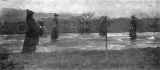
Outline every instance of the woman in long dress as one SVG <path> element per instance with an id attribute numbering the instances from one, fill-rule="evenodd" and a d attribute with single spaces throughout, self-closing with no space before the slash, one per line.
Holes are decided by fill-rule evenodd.
<path id="1" fill-rule="evenodd" d="M 43 36 L 44 32 L 44 26 L 45 28 L 44 23 L 42 19 L 39 21 L 39 36 Z"/>
<path id="2" fill-rule="evenodd" d="M 137 26 L 137 19 L 134 15 L 132 17 L 131 15 L 131 20 L 130 24 L 131 22 L 131 27 L 129 35 L 131 40 L 135 40 L 137 36 L 136 32 Z"/>
<path id="3" fill-rule="evenodd" d="M 58 21 L 57 17 L 58 19 L 58 14 L 55 13 L 53 21 L 55 23 L 51 24 L 53 25 L 52 28 L 51 36 L 51 40 L 54 40 L 58 39 L 59 35 L 59 29 L 58 25 Z"/>
<path id="4" fill-rule="evenodd" d="M 107 31 L 107 17 L 105 16 L 103 17 L 102 18 L 102 23 L 101 23 L 99 28 L 100 30 L 100 31 L 99 35 L 104 36 L 106 35 Z"/>
<path id="5" fill-rule="evenodd" d="M 31 11 L 27 9 L 27 15 L 26 19 L 28 27 L 25 38 L 23 46 L 22 53 L 32 53 L 36 51 L 36 46 L 38 42 L 39 36 L 39 32 L 38 27 L 33 17 L 34 12 Z"/>

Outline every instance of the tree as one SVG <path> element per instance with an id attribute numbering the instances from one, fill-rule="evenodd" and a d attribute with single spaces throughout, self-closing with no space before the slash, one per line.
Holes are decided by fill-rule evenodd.
<path id="1" fill-rule="evenodd" d="M 89 33 L 90 31 L 90 23 L 91 25 L 90 21 L 92 17 L 93 17 L 95 13 L 93 12 L 86 12 L 88 13 L 83 13 L 79 16 L 77 18 L 79 25 L 80 29 L 78 30 L 82 33 Z"/>

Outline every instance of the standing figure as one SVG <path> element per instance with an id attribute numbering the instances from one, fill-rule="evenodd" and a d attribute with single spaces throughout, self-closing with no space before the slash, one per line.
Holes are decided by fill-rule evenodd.
<path id="1" fill-rule="evenodd" d="M 51 39 L 54 40 L 58 39 L 59 35 L 59 31 L 58 20 L 58 14 L 55 13 L 54 16 L 52 25 L 54 26 L 52 26 Z"/>
<path id="2" fill-rule="evenodd" d="M 134 40 L 135 40 L 137 36 L 136 32 L 137 26 L 137 19 L 134 15 L 132 16 L 131 17 L 131 23 L 130 21 L 131 25 L 129 36 L 132 37 L 129 39 Z"/>
<path id="3" fill-rule="evenodd" d="M 39 22 L 39 33 L 40 31 L 39 36 L 43 36 L 44 32 L 44 26 L 45 28 L 44 23 L 44 21 L 41 19 Z"/>
<path id="4" fill-rule="evenodd" d="M 28 26 L 28 28 L 26 33 L 24 42 L 23 46 L 22 53 L 34 53 L 36 50 L 36 46 L 38 42 L 39 36 L 39 32 L 38 27 L 33 17 L 34 12 L 31 11 L 27 9 L 26 11 L 27 11 L 26 21 Z"/>
<path id="5" fill-rule="evenodd" d="M 107 31 L 106 29 L 107 27 L 106 21 L 107 17 L 105 16 L 103 17 L 102 18 L 102 23 L 100 25 L 100 29 L 99 27 L 100 31 L 99 35 L 104 36 L 106 35 Z"/>

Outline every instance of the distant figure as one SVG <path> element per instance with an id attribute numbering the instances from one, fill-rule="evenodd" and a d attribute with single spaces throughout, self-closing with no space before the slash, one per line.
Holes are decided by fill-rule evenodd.
<path id="1" fill-rule="evenodd" d="M 59 31 L 58 20 L 58 14 L 55 13 L 54 16 L 52 25 L 54 26 L 52 26 L 51 39 L 54 40 L 58 39 L 59 35 Z"/>
<path id="2" fill-rule="evenodd" d="M 22 53 L 34 53 L 36 50 L 36 46 L 38 42 L 39 37 L 39 33 L 38 26 L 37 26 L 35 21 L 33 17 L 34 12 L 31 11 L 27 9 L 26 11 L 27 13 L 26 20 L 28 27 L 25 37 L 24 43 L 23 46 Z"/>
<path id="3" fill-rule="evenodd" d="M 44 32 L 44 26 L 45 28 L 44 23 L 45 22 L 41 19 L 39 22 L 39 33 L 40 31 L 39 35 L 42 36 L 43 36 Z"/>
<path id="4" fill-rule="evenodd" d="M 102 18 L 102 23 L 101 23 L 99 28 L 100 32 L 99 35 L 104 36 L 106 35 L 107 29 L 106 31 L 107 25 L 106 21 L 107 17 L 105 16 L 103 17 Z"/>
<path id="5" fill-rule="evenodd" d="M 131 17 L 131 23 L 130 21 L 131 25 L 129 36 L 132 37 L 129 39 L 134 40 L 135 40 L 137 36 L 136 32 L 137 26 L 137 19 L 134 15 L 132 16 Z"/>
<path id="6" fill-rule="evenodd" d="M 154 23 L 149 26 L 153 29 L 153 32 L 159 32 L 159 26 L 160 28 L 159 23 L 159 19 L 157 18 L 155 18 L 153 22 Z"/>

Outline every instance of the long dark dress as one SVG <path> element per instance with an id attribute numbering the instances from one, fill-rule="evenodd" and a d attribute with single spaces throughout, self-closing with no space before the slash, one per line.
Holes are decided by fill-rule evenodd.
<path id="1" fill-rule="evenodd" d="M 131 22 L 131 27 L 129 36 L 130 36 L 132 40 L 136 39 L 137 35 L 136 33 L 137 25 L 136 19 L 132 19 Z"/>
<path id="2" fill-rule="evenodd" d="M 58 30 L 56 26 L 53 26 L 51 34 L 51 39 L 55 40 L 58 39 L 58 31 L 56 30 Z"/>
<path id="3" fill-rule="evenodd" d="M 35 20 L 33 18 L 29 18 L 27 21 L 28 28 L 26 34 L 23 46 L 22 53 L 31 53 L 36 51 L 36 46 L 38 42 L 39 38 L 39 33 L 38 26 L 36 24 Z"/>
<path id="4" fill-rule="evenodd" d="M 44 32 L 44 22 L 43 21 L 39 21 L 39 35 L 42 36 L 43 36 Z"/>
<path id="5" fill-rule="evenodd" d="M 100 25 L 99 29 L 100 31 L 99 35 L 103 36 L 107 35 L 106 34 L 107 29 L 106 31 L 107 27 L 106 23 L 107 25 L 106 21 L 106 17 L 104 17 L 101 24 Z"/>
<path id="6" fill-rule="evenodd" d="M 58 22 L 57 18 L 54 18 L 53 21 L 54 22 L 53 25 L 51 35 L 51 39 L 54 40 L 58 39 L 59 35 L 59 33 Z"/>

